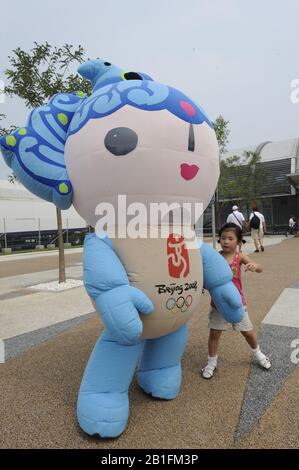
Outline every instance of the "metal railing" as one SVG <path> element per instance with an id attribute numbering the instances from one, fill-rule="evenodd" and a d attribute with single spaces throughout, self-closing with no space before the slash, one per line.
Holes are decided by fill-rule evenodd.
<path id="1" fill-rule="evenodd" d="M 49 244 L 54 244 L 54 243 L 58 238 L 58 234 L 54 239 L 49 242 Z M 68 229 L 67 229 L 63 231 L 62 234 L 63 236 L 66 232 L 67 234 L 67 242 L 65 243 L 68 243 Z"/>

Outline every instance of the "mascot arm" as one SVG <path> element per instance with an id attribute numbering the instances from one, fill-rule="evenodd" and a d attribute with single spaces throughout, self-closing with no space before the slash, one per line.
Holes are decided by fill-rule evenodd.
<path id="1" fill-rule="evenodd" d="M 148 314 L 152 313 L 154 308 L 152 303 L 148 297 L 140 290 L 134 287 L 130 286 L 126 272 L 121 262 L 113 248 L 111 240 L 107 237 L 100 239 L 95 234 L 91 234 L 85 237 L 83 261 L 84 269 L 84 284 L 88 293 L 94 301 L 106 328 L 115 339 L 126 344 L 136 341 L 142 335 L 142 323 L 140 319 L 139 313 Z"/>
<path id="2" fill-rule="evenodd" d="M 200 248 L 203 261 L 204 288 L 208 289 L 218 311 L 221 312 L 225 319 L 229 322 L 236 323 L 242 320 L 243 316 L 243 309 L 242 300 L 240 294 L 232 281 L 232 273 L 228 264 L 220 254 L 214 249 L 203 243 Z"/>

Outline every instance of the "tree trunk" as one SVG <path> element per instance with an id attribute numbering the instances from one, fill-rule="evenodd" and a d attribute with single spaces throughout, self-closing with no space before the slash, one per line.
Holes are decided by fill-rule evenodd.
<path id="1" fill-rule="evenodd" d="M 222 205 L 219 200 L 219 189 L 217 185 L 216 192 L 215 207 L 215 211 L 216 227 L 217 233 L 221 227 L 221 213 Z"/>
<path id="2" fill-rule="evenodd" d="M 66 278 L 65 271 L 65 266 L 64 245 L 63 239 L 62 222 L 61 211 L 60 209 L 56 207 L 57 221 L 58 242 L 59 252 L 59 283 L 65 282 Z"/>

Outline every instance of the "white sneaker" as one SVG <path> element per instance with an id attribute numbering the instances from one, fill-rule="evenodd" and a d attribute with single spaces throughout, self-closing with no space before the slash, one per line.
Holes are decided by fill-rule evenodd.
<path id="1" fill-rule="evenodd" d="M 207 379 L 211 379 L 213 377 L 214 373 L 217 368 L 217 364 L 208 362 L 208 364 L 201 370 L 201 374 L 203 378 Z"/>

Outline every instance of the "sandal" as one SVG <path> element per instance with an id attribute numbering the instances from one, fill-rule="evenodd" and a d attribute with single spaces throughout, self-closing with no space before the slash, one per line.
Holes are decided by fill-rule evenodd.
<path id="1" fill-rule="evenodd" d="M 271 368 L 271 363 L 269 358 L 265 356 L 264 358 L 258 361 L 259 365 L 263 368 L 267 370 Z"/>
<path id="2" fill-rule="evenodd" d="M 212 363 L 208 363 L 201 371 L 201 373 L 202 377 L 206 379 L 210 379 L 213 377 L 214 373 L 217 368 L 217 365 Z"/>

